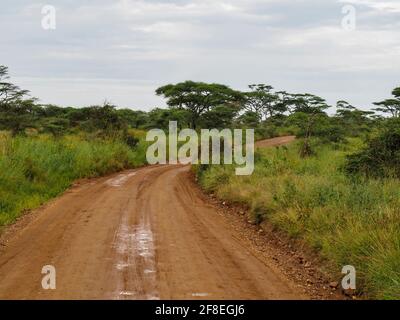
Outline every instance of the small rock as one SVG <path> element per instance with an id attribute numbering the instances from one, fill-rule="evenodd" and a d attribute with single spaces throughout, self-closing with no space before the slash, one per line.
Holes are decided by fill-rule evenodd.
<path id="1" fill-rule="evenodd" d="M 305 262 L 307 263 L 303 266 L 306 268 L 310 268 L 311 266 L 311 262 Z"/>
<path id="2" fill-rule="evenodd" d="M 339 285 L 338 282 L 334 281 L 332 282 L 330 282 L 329 286 L 331 287 L 329 288 L 336 289 L 337 289 L 338 285 Z"/>
<path id="3" fill-rule="evenodd" d="M 342 293 L 347 296 L 352 297 L 355 295 L 355 290 L 351 289 L 344 289 L 343 288 Z"/>

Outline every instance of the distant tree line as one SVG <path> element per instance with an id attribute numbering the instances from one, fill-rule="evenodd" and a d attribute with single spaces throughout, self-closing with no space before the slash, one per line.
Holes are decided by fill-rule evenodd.
<path id="1" fill-rule="evenodd" d="M 381 114 L 396 118 L 400 117 L 400 88 L 393 89 L 393 98 L 374 103 L 378 107 L 372 111 L 364 111 L 344 101 L 337 101 L 335 116 L 328 116 L 327 111 L 331 106 L 321 97 L 307 93 L 303 94 L 274 91 L 272 86 L 264 84 L 251 84 L 246 92 L 234 90 L 221 84 L 187 81 L 176 84 L 168 84 L 157 89 L 156 94 L 165 98 L 169 109 L 156 108 L 148 112 L 129 109 L 122 109 L 106 102 L 102 106 L 76 107 L 64 107 L 40 104 L 37 99 L 31 97 L 28 92 L 9 82 L 8 68 L 0 65 L 0 130 L 8 130 L 14 134 L 23 134 L 30 130 L 58 135 L 76 131 L 100 132 L 107 134 L 132 128 L 146 129 L 153 128 L 167 129 L 169 121 L 176 120 L 181 128 L 224 128 L 228 127 L 243 128 L 255 128 L 259 137 L 268 137 L 283 133 L 282 130 L 305 138 L 304 155 L 310 153 L 308 141 L 314 136 L 334 142 L 339 142 L 347 136 L 355 136 L 368 133 L 376 126 L 382 125 L 386 119 Z"/>

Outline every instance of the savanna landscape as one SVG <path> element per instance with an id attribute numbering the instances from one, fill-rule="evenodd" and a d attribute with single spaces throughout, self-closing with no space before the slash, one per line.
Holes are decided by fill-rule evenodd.
<path id="1" fill-rule="evenodd" d="M 7 66 L 1 68 L 1 110 L 0 114 L 1 134 L 1 225 L 6 228 L 26 212 L 35 208 L 60 195 L 78 180 L 108 175 L 146 165 L 146 130 L 155 128 L 167 130 L 169 121 L 177 121 L 181 129 L 224 128 L 255 128 L 255 136 L 262 145 L 256 148 L 254 174 L 247 176 L 236 176 L 232 165 L 195 165 L 192 169 L 204 191 L 213 194 L 222 201 L 246 207 L 249 222 L 257 225 L 266 221 L 292 238 L 304 243 L 320 256 L 325 270 L 334 280 L 343 265 L 356 265 L 358 278 L 358 290 L 351 293 L 355 297 L 385 299 L 399 299 L 400 223 L 399 217 L 400 137 L 400 90 L 395 88 L 387 100 L 375 102 L 375 111 L 364 111 L 344 101 L 337 102 L 337 112 L 330 116 L 324 111 L 329 107 L 323 98 L 309 94 L 293 94 L 282 91 L 277 92 L 267 84 L 250 85 L 247 92 L 236 91 L 222 84 L 210 84 L 189 81 L 161 87 L 155 91 L 167 99 L 170 109 L 154 109 L 149 112 L 121 109 L 109 104 L 80 108 L 41 105 L 25 91 L 9 81 Z M 288 142 L 264 148 L 262 142 L 275 137 L 292 137 Z"/>
<path id="2" fill-rule="evenodd" d="M 123 0 L 96 4 L 59 1 L 58 5 L 35 3 L 8 4 L 0 15 L 3 30 L 15 29 L 18 36 L 7 34 L 0 41 L 0 252 L 0 300 L 162 300 L 163 304 L 154 304 L 153 316 L 187 316 L 198 311 L 163 303 L 167 301 L 234 301 L 227 310 L 215 302 L 201 311 L 208 315 L 242 315 L 252 307 L 239 301 L 296 300 L 400 300 L 400 104 L 398 19 L 400 6 L 390 1 L 300 1 L 165 1 Z"/>

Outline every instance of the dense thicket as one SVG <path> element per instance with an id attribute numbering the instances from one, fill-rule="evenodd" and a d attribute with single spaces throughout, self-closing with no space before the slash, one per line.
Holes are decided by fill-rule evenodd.
<path id="1" fill-rule="evenodd" d="M 369 141 L 368 142 L 366 147 L 359 151 L 348 156 L 345 168 L 348 173 L 367 176 L 368 177 L 387 177 L 400 178 L 400 124 L 399 119 L 394 119 L 388 122 L 387 125 L 379 135 Z"/>

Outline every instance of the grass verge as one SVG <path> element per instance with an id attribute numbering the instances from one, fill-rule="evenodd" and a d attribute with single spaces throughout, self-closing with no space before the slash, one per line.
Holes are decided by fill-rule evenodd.
<path id="1" fill-rule="evenodd" d="M 316 156 L 305 159 L 299 158 L 299 143 L 294 143 L 289 146 L 267 149 L 257 152 L 255 172 L 250 176 L 235 176 L 233 166 L 222 166 L 198 167 L 197 172 L 200 183 L 205 190 L 216 194 L 220 199 L 248 206 L 253 221 L 258 224 L 267 218 L 276 228 L 284 231 L 292 237 L 304 241 L 318 252 L 331 268 L 333 275 L 339 278 L 342 267 L 346 265 L 355 266 L 357 273 L 357 288 L 359 293 L 366 293 L 369 298 L 384 299 L 400 299 L 400 181 L 396 179 L 371 179 L 349 178 L 341 170 L 346 155 L 359 148 L 358 141 L 354 140 L 349 145 L 340 147 L 322 146 L 317 148 Z"/>
<path id="2" fill-rule="evenodd" d="M 0 133 L 0 226 L 12 223 L 23 211 L 36 208 L 48 200 L 55 197 L 64 191 L 77 179 L 95 177 L 130 168 L 137 167 L 145 163 L 145 146 L 141 143 L 134 148 L 130 147 L 122 141 L 102 139 L 88 140 L 79 136 L 66 136 L 58 138 L 44 135 L 32 137 L 11 137 L 6 133 Z"/>

